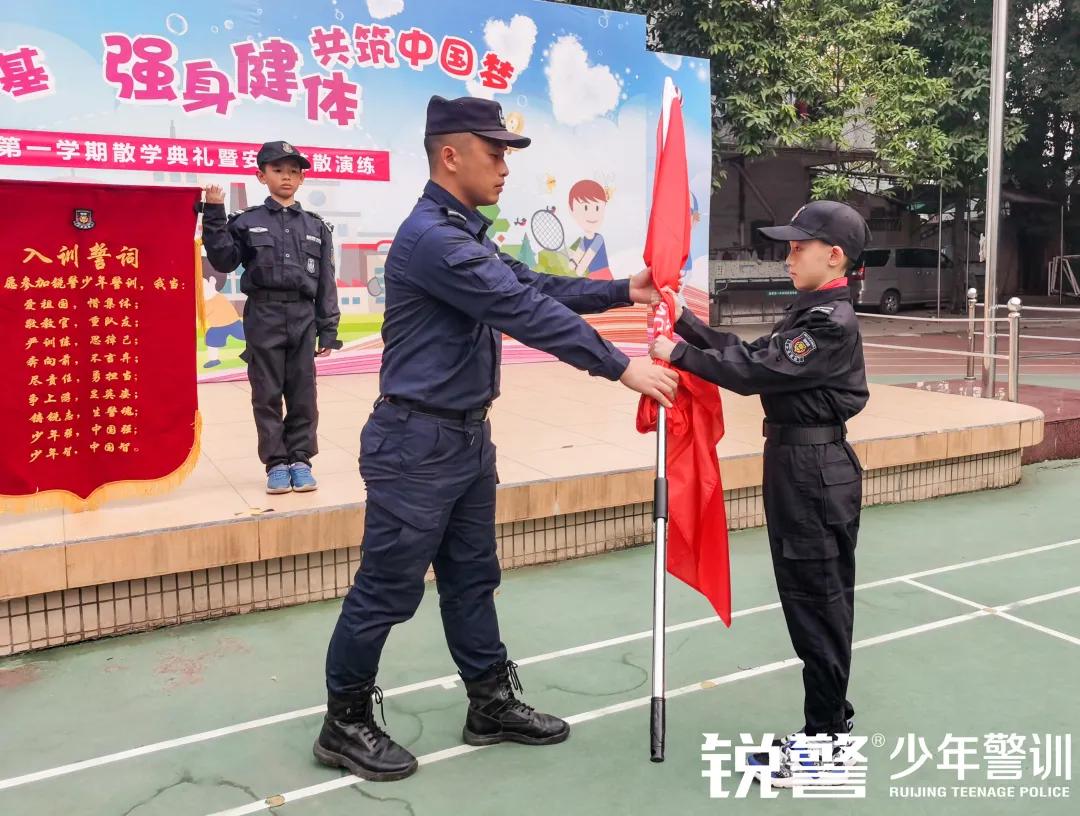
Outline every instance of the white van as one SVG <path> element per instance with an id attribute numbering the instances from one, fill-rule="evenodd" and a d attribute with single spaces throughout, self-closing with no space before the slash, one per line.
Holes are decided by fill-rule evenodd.
<path id="1" fill-rule="evenodd" d="M 876 307 L 884 314 L 894 315 L 904 306 L 936 303 L 938 295 L 938 250 L 914 247 L 896 247 L 892 248 L 871 248 L 864 250 L 863 265 L 847 274 L 853 302 L 856 306 Z M 952 261 L 942 252 L 940 290 L 942 299 L 947 301 L 952 291 L 954 269 Z"/>

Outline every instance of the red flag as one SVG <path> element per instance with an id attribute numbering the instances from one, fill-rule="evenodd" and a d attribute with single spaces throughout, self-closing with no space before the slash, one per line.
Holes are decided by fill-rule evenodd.
<path id="1" fill-rule="evenodd" d="M 679 390 L 673 408 L 667 412 L 668 540 L 667 571 L 704 595 L 727 626 L 731 623 L 730 574 L 726 517 L 716 446 L 725 431 L 718 387 L 680 370 Z M 644 254 L 657 290 L 669 287 L 676 291 L 680 285 L 680 273 L 690 248 L 690 199 L 684 129 L 679 97 L 670 101 L 666 132 L 663 116 L 658 127 L 653 199 Z M 643 397 L 638 405 L 637 428 L 642 434 L 656 429 L 658 413 L 656 401 Z M 650 324 L 656 332 L 672 337 L 670 316 L 676 306 L 667 295 Z"/>

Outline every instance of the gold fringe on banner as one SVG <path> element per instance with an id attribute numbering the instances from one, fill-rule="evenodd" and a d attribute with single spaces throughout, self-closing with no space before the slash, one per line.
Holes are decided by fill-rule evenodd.
<path id="1" fill-rule="evenodd" d="M 202 423 L 201 412 L 196 411 L 193 424 L 194 438 L 192 447 L 183 463 L 168 475 L 152 480 L 133 480 L 108 483 L 98 488 L 88 498 L 83 499 L 66 490 L 49 490 L 23 496 L 12 496 L 0 495 L 0 513 L 29 513 L 60 509 L 72 512 L 83 512 L 97 509 L 108 502 L 134 498 L 146 498 L 158 496 L 176 489 L 194 470 L 200 456 Z"/>

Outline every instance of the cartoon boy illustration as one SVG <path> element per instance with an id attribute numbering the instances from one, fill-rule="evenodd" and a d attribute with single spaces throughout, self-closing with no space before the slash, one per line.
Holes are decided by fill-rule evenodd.
<path id="1" fill-rule="evenodd" d="M 242 321 L 235 307 L 220 290 L 226 279 L 226 275 L 217 271 L 204 258 L 202 267 L 203 271 L 203 295 L 205 307 L 205 341 L 207 349 L 207 360 L 202 367 L 208 369 L 220 365 L 220 349 L 226 346 L 230 336 L 242 342 L 246 342 Z"/>
<path id="2" fill-rule="evenodd" d="M 612 280 L 604 239 L 598 232 L 603 222 L 609 199 L 608 191 L 598 182 L 593 180 L 581 180 L 573 185 L 569 194 L 569 204 L 572 216 L 584 234 L 570 246 L 570 258 L 578 276 L 598 280 Z"/>

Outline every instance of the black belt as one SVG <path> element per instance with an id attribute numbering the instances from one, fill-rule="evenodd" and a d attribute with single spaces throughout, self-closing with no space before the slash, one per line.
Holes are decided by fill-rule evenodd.
<path id="1" fill-rule="evenodd" d="M 763 434 L 769 442 L 776 444 L 795 445 L 816 445 L 827 444 L 844 440 L 846 436 L 846 428 L 842 425 L 806 426 L 780 425 L 764 421 L 763 426 Z"/>
<path id="2" fill-rule="evenodd" d="M 407 410 L 439 418 L 462 422 L 483 422 L 487 420 L 491 409 L 490 404 L 481 408 L 466 410 L 445 409 L 431 406 L 416 401 L 395 397 L 380 397 L 380 400 Z"/>
<path id="3" fill-rule="evenodd" d="M 311 301 L 312 299 L 295 290 L 283 290 L 259 289 L 248 293 L 247 298 L 257 301 L 275 301 L 280 302 Z"/>

